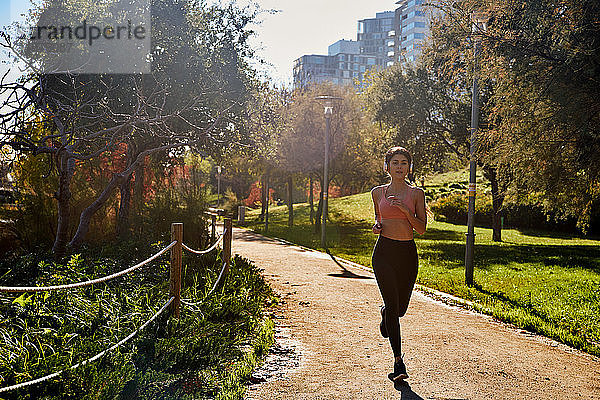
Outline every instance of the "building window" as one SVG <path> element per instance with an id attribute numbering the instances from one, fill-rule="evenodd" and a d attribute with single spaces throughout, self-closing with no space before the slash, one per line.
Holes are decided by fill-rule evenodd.
<path id="1" fill-rule="evenodd" d="M 415 39 L 424 39 L 424 33 L 415 33 L 414 36 Z"/>

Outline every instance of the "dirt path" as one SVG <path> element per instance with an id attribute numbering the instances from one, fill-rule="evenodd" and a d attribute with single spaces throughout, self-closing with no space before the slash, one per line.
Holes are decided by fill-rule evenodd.
<path id="1" fill-rule="evenodd" d="M 356 268 L 344 271 L 325 254 L 282 243 L 241 229 L 234 229 L 233 252 L 253 260 L 264 272 L 264 276 L 285 301 L 278 313 L 282 317 L 276 320 L 279 332 L 286 331 L 300 354 L 299 367 L 288 370 L 262 384 L 249 387 L 247 399 L 453 399 L 600 399 L 600 359 L 574 350 L 550 340 L 524 332 L 485 316 L 437 302 L 417 291 L 413 294 L 407 315 L 401 320 L 405 358 L 410 377 L 407 384 L 395 386 L 386 378 L 393 364 L 388 341 L 381 337 L 378 330 L 380 297 L 375 280 L 370 272 Z"/>

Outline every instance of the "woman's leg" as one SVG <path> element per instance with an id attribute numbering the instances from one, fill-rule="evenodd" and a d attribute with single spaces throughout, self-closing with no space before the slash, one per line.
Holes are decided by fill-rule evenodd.
<path id="1" fill-rule="evenodd" d="M 391 313 L 386 310 L 385 314 L 385 323 L 390 343 L 395 359 L 402 356 L 401 349 L 401 335 L 399 319 L 398 315 L 391 315 Z"/>

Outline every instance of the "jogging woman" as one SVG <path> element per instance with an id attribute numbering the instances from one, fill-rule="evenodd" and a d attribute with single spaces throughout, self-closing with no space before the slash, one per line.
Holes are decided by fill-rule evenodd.
<path id="1" fill-rule="evenodd" d="M 389 338 L 394 357 L 393 372 L 387 376 L 394 381 L 409 378 L 402 358 L 399 317 L 405 316 L 418 271 L 418 257 L 413 235 L 413 230 L 420 234 L 425 233 L 427 220 L 424 191 L 408 184 L 406 178 L 411 169 L 412 157 L 404 147 L 392 147 L 385 155 L 384 168 L 391 178 L 390 184 L 374 187 L 371 192 L 374 206 L 376 221 L 372 228 L 373 233 L 379 235 L 372 256 L 372 265 L 384 304 L 381 308 L 382 319 L 380 329 L 382 336 Z"/>

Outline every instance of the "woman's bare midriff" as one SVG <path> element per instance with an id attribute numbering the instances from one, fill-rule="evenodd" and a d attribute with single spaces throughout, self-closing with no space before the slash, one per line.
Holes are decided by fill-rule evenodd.
<path id="1" fill-rule="evenodd" d="M 394 219 L 381 219 L 382 228 L 381 235 L 386 237 L 390 239 L 399 240 L 413 240 L 413 228 L 408 219 L 402 219 L 396 218 Z"/>

